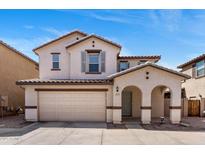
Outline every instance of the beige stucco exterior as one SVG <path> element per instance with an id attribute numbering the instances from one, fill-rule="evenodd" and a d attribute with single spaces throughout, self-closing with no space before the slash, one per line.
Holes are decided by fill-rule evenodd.
<path id="1" fill-rule="evenodd" d="M 78 44 L 67 49 L 68 54 L 69 52 L 70 58 L 69 57 L 70 65 L 70 79 L 103 79 L 107 77 L 109 75 L 117 72 L 117 55 L 119 54 L 120 50 L 120 49 L 114 46 L 99 39 L 95 38 L 91 38 L 89 39 L 84 41 Z M 103 72 L 100 74 L 86 74 L 85 72 L 81 72 L 81 51 L 85 51 L 88 50 L 100 50 L 105 51 L 105 72 Z M 95 42 L 95 46 L 93 47 L 92 48 L 93 42 L 92 44 L 93 40 Z"/>
<path id="2" fill-rule="evenodd" d="M 71 46 L 73 40 L 75 42 L 77 37 L 81 38 L 85 37 L 81 34 L 77 33 L 73 33 L 65 37 L 34 51 L 39 55 L 40 67 L 40 80 L 45 81 L 51 81 L 51 79 L 56 79 L 58 80 L 63 79 L 68 80 L 87 79 L 105 79 L 109 80 L 113 83 L 103 85 L 98 83 L 90 85 L 88 84 L 77 85 L 71 84 L 70 85 L 64 84 L 58 85 L 51 82 L 43 85 L 33 84 L 23 84 L 22 87 L 25 88 L 25 96 L 27 109 L 26 110 L 26 120 L 31 121 L 39 121 L 39 91 L 35 89 L 45 89 L 49 91 L 55 90 L 59 91 L 67 90 L 69 91 L 78 89 L 82 90 L 97 89 L 107 89 L 105 102 L 106 110 L 106 122 L 121 123 L 122 121 L 122 92 L 124 89 L 132 91 L 132 117 L 141 118 L 142 123 L 150 123 L 152 118 L 164 116 L 164 102 L 163 93 L 160 88 L 155 88 L 164 86 L 168 88 L 172 91 L 172 98 L 170 104 L 170 106 L 175 108 L 170 109 L 170 120 L 174 123 L 179 123 L 181 119 L 181 82 L 185 77 L 174 72 L 161 69 L 160 67 L 156 67 L 149 65 L 128 73 L 115 77 L 110 76 L 117 73 L 118 64 L 122 59 L 118 59 L 121 48 L 116 44 L 98 37 L 92 36 Z M 105 72 L 100 72 L 96 74 L 89 74 L 81 71 L 81 52 L 88 50 L 100 50 L 105 52 Z M 56 71 L 52 71 L 52 58 L 51 53 L 60 53 L 60 70 Z M 128 59 L 130 65 L 130 69 L 141 66 L 137 63 L 141 60 L 136 58 L 134 59 Z M 156 58 L 148 58 L 147 60 L 152 63 L 157 62 Z"/>
<path id="3" fill-rule="evenodd" d="M 39 56 L 39 75 L 40 79 L 68 79 L 69 77 L 70 68 L 69 63 L 70 65 L 69 61 L 70 57 L 68 52 L 66 52 L 66 46 L 77 39 L 83 37 L 83 35 L 78 33 L 74 33 L 74 34 L 68 36 L 64 38 L 54 42 L 35 51 Z M 51 71 L 52 67 L 52 57 L 51 53 L 60 53 L 60 67 L 61 71 Z"/>
<path id="4" fill-rule="evenodd" d="M 129 86 L 123 89 L 123 90 L 127 91 L 132 92 L 132 117 L 139 118 L 141 117 L 141 113 L 140 109 L 142 100 L 142 93 L 140 89 L 134 86 Z"/>
<path id="5" fill-rule="evenodd" d="M 180 107 L 181 105 L 181 81 L 183 78 L 173 74 L 172 74 L 149 66 L 142 69 L 117 77 L 114 79 L 113 92 L 113 105 L 116 106 L 121 106 L 121 98 L 122 90 L 128 86 L 135 86 L 141 90 L 142 92 L 142 99 L 141 106 L 146 108 L 145 109 L 141 108 L 141 121 L 145 123 L 150 123 L 151 121 L 151 117 L 157 117 L 161 115 L 164 115 L 162 108 L 159 111 L 158 107 L 158 103 L 164 103 L 160 100 L 160 92 L 158 91 L 154 92 L 154 96 L 153 99 L 151 95 L 153 89 L 158 86 L 165 86 L 169 88 L 172 92 L 172 97 L 171 101 L 170 106 L 174 106 Z M 170 120 L 174 123 L 178 123 L 181 119 L 181 109 L 170 109 Z M 116 123 L 120 123 L 122 119 L 121 118 L 121 112 L 114 110 L 113 113 L 113 121 Z M 146 72 L 149 72 L 149 79 L 146 79 Z M 119 87 L 119 91 L 117 93 L 116 91 L 116 87 Z M 147 109 L 146 107 L 152 107 L 151 109 Z"/>
<path id="6" fill-rule="evenodd" d="M 99 39 L 95 38 L 91 38 L 83 42 L 71 47 L 67 49 L 65 47 L 72 42 L 76 40 L 77 36 L 78 38 L 82 37 L 82 34 L 73 34 L 61 40 L 59 40 L 54 43 L 37 50 L 36 52 L 39 54 L 40 75 L 40 79 L 80 79 L 78 78 L 85 79 L 90 79 L 95 78 L 99 79 L 104 78 L 109 75 L 114 73 L 117 72 L 117 54 L 118 54 L 120 50 L 116 47 Z M 96 75 L 83 73 L 81 71 L 81 51 L 89 50 L 93 50 L 96 49 L 101 50 L 106 52 L 105 72 L 101 74 L 94 74 Z M 55 52 L 60 53 L 60 71 L 52 71 L 52 54 L 50 53 L 57 53 Z M 92 41 L 95 41 L 95 47 L 92 47 Z"/>
<path id="7" fill-rule="evenodd" d="M 30 60 L 26 57 L 22 55 L 17 51 L 8 46 L 3 44 L 0 42 L 0 91 L 0 95 L 4 96 L 8 96 L 8 104 L 9 108 L 14 110 L 19 106 L 23 108 L 24 108 L 25 102 L 24 93 L 24 89 L 16 85 L 16 81 L 18 80 L 32 78 L 37 78 L 38 76 L 38 64 Z"/>
<path id="8" fill-rule="evenodd" d="M 25 118 L 29 121 L 38 121 L 39 119 L 39 113 L 38 109 L 39 103 L 39 91 L 34 90 L 39 88 L 44 89 L 86 89 L 84 90 L 91 89 L 107 89 L 106 95 L 107 93 L 106 99 L 105 106 L 112 106 L 113 99 L 112 90 L 112 85 L 50 85 L 52 86 L 46 85 L 37 85 L 35 86 L 22 86 L 25 88 L 25 92 L 26 106 L 34 106 L 38 107 L 33 109 L 31 108 L 26 109 L 26 113 Z M 106 112 L 106 122 L 112 122 L 112 113 L 111 109 L 107 109 Z M 89 95 L 86 97 L 90 97 Z"/>
<path id="9" fill-rule="evenodd" d="M 164 86 L 168 87 L 173 91 L 172 95 L 172 99 L 171 106 L 177 106 L 177 107 L 181 106 L 181 82 L 180 82 L 182 78 L 178 76 L 150 67 L 149 67 L 124 75 L 114 79 L 114 85 L 61 85 L 57 86 L 53 85 L 38 85 L 24 86 L 26 92 L 25 94 L 26 102 L 26 106 L 37 106 L 37 108 L 33 109 L 32 108 L 26 109 L 26 119 L 29 121 L 38 121 L 39 119 L 38 107 L 39 97 L 39 92 L 35 90 L 39 88 L 48 89 L 90 89 L 95 89 L 95 88 L 99 89 L 108 88 L 106 102 L 106 106 L 109 107 L 109 106 L 114 107 L 113 109 L 107 108 L 106 111 L 106 122 L 122 123 L 121 109 L 116 107 L 122 107 L 122 90 L 124 89 L 133 91 L 133 105 L 132 107 L 133 117 L 141 118 L 142 123 L 150 123 L 152 118 L 158 117 L 160 116 L 164 116 L 163 107 L 163 96 L 160 89 L 154 90 L 156 86 Z M 174 123 L 179 123 L 181 119 L 181 109 L 170 109 L 170 120 Z M 145 79 L 145 74 L 148 70 L 150 74 L 150 79 Z M 150 109 L 141 109 L 141 106 L 146 107 L 153 107 Z M 117 93 L 116 91 L 116 86 L 120 87 Z M 139 88 L 137 91 L 135 87 Z"/>
<path id="10" fill-rule="evenodd" d="M 204 75 L 203 77 L 196 78 L 192 77 L 192 65 L 194 64 L 190 64 L 184 67 L 183 68 L 181 72 L 185 74 L 190 75 L 192 78 L 189 79 L 184 81 L 182 84 L 182 88 L 184 89 L 185 93 L 185 98 L 186 96 L 184 103 L 184 116 L 188 116 L 188 101 L 189 99 L 193 99 L 200 100 L 200 116 L 204 116 L 203 113 L 203 112 L 205 109 L 205 101 L 204 103 L 205 97 L 205 89 L 204 91 L 205 83 L 205 79 Z"/>
<path id="11" fill-rule="evenodd" d="M 205 89 L 204 91 L 205 83 L 205 77 L 195 78 L 191 77 L 193 78 L 187 80 L 182 84 L 182 88 L 185 88 L 186 96 L 187 98 L 194 97 L 197 99 L 200 99 L 200 94 L 204 99 L 205 97 Z M 182 72 L 188 75 L 192 76 L 192 66 L 191 64 L 189 65 L 184 68 L 183 68 Z"/>

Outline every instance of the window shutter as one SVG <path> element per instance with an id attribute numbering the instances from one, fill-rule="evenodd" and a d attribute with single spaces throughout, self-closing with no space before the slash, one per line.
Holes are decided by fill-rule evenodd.
<path id="1" fill-rule="evenodd" d="M 105 72 L 105 51 L 102 51 L 101 54 L 101 72 Z"/>
<path id="2" fill-rule="evenodd" d="M 128 68 L 127 69 L 131 68 L 130 67 L 130 62 L 128 62 Z"/>
<path id="3" fill-rule="evenodd" d="M 192 67 L 192 78 L 196 78 L 196 64 L 193 64 Z"/>
<path id="4" fill-rule="evenodd" d="M 117 72 L 120 72 L 120 63 L 121 62 L 117 61 Z"/>
<path id="5" fill-rule="evenodd" d="M 86 52 L 85 51 L 81 51 L 81 72 L 85 72 L 86 70 Z"/>

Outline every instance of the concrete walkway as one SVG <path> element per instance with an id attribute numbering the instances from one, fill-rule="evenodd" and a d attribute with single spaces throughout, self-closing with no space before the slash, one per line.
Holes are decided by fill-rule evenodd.
<path id="1" fill-rule="evenodd" d="M 111 144 L 205 144 L 205 132 L 196 132 L 198 131 L 193 132 L 173 131 L 163 131 L 145 130 L 138 126 L 129 125 L 127 129 L 107 129 L 106 123 L 74 123 L 49 122 L 45 123 L 36 123 L 28 127 L 22 129 L 10 132 L 7 129 L 7 132 L 3 132 L 0 128 L 0 144 L 55 144 L 53 145 L 60 144 L 93 144 L 97 145 L 104 144 L 106 145 Z"/>

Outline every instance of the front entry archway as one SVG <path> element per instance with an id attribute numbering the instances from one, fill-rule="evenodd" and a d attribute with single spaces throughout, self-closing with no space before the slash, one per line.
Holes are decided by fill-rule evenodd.
<path id="1" fill-rule="evenodd" d="M 155 119 L 159 119 L 161 117 L 167 117 L 165 118 L 169 119 L 170 113 L 170 105 L 172 98 L 172 94 L 171 89 L 167 86 L 163 85 L 159 85 L 154 88 L 153 89 L 151 93 L 151 115 L 152 121 Z"/>
<path id="2" fill-rule="evenodd" d="M 122 119 L 131 118 L 140 118 L 141 116 L 141 108 L 140 110 L 142 98 L 142 93 L 140 89 L 138 87 L 134 86 L 128 86 L 124 88 L 122 92 L 122 99 L 121 97 L 122 103 Z"/>

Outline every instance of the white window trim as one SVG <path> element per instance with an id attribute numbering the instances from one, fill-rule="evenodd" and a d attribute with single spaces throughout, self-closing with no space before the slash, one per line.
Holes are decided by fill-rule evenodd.
<path id="1" fill-rule="evenodd" d="M 52 55 L 52 69 L 54 70 L 57 69 L 56 70 L 60 69 L 60 53 L 51 53 Z M 53 58 L 54 55 L 58 55 L 58 60 L 55 61 Z M 54 63 L 55 63 L 58 62 L 58 67 L 59 68 L 54 68 Z"/>
<path id="2" fill-rule="evenodd" d="M 196 63 L 196 77 L 200 77 L 205 76 L 205 65 L 205 60 L 202 60 Z M 203 63 L 204 74 L 200 75 L 198 75 L 198 72 L 197 63 L 201 63 L 199 62 L 203 62 L 204 64 Z"/>
<path id="3" fill-rule="evenodd" d="M 129 61 L 120 61 L 120 63 L 119 70 L 122 71 L 124 70 L 122 70 L 121 69 L 121 63 L 127 63 L 128 64 L 128 68 L 127 69 L 129 69 Z M 126 70 L 125 68 L 124 71 L 125 70 Z"/>
<path id="4" fill-rule="evenodd" d="M 88 53 L 87 51 L 86 58 L 86 73 L 101 73 L 101 60 L 100 62 L 101 58 L 101 52 L 97 53 L 98 52 L 94 53 Z M 98 72 L 90 72 L 89 67 L 90 62 L 89 59 L 89 55 L 91 55 L 92 54 L 98 54 Z M 95 64 L 94 62 L 93 64 Z"/>

